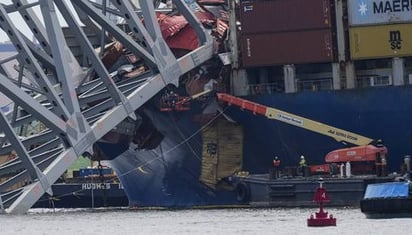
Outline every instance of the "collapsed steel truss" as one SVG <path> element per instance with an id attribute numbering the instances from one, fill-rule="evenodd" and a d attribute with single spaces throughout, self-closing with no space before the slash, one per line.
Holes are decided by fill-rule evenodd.
<path id="1" fill-rule="evenodd" d="M 126 119 L 136 119 L 135 111 L 168 84 L 178 85 L 179 77 L 212 57 L 213 50 L 212 40 L 195 17 L 189 5 L 196 1 L 180 0 L 174 1 L 174 5 L 196 31 L 200 43 L 197 49 L 179 58 L 174 56 L 162 37 L 156 16 L 156 10 L 152 0 L 140 0 L 140 11 L 129 1 L 110 0 L 112 8 L 86 0 L 67 1 L 41 0 L 36 1 L 14 0 L 8 5 L 0 4 L 0 27 L 7 35 L 18 53 L 7 58 L 0 58 L 0 65 L 14 60 L 18 74 L 16 78 L 0 66 L 0 92 L 13 102 L 13 110 L 7 113 L 0 112 L 0 131 L 4 133 L 1 138 L 0 155 L 10 156 L 8 160 L 0 165 L 0 210 L 4 213 L 25 213 L 46 192 L 52 195 L 51 186 L 81 154 L 90 150 L 94 143 Z M 86 34 L 85 29 L 93 26 L 101 37 L 97 41 L 106 42 L 109 35 L 142 60 L 149 70 L 143 75 L 120 82 L 115 82 L 104 65 L 96 47 L 96 40 L 91 38 Z M 62 15 L 75 43 L 79 45 L 85 58 L 85 64 L 80 64 L 68 45 L 73 43 L 64 35 L 58 12 Z M 27 38 L 21 31 L 21 25 L 15 25 L 13 16 L 17 13 L 22 17 L 33 34 L 35 41 Z M 107 16 L 106 12 L 116 15 L 126 22 L 132 33 L 127 33 Z M 29 134 L 22 135 L 22 130 L 35 123 L 42 126 Z M 98 74 L 94 80 L 90 79 L 90 73 Z"/>

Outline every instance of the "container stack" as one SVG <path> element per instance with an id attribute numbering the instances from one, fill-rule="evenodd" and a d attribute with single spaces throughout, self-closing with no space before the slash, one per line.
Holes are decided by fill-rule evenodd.
<path id="1" fill-rule="evenodd" d="M 410 56 L 412 53 L 412 13 L 412 5 L 411 1 L 403 1 L 389 0 L 385 1 L 379 0 L 348 0 L 349 34 L 351 60 L 357 60 L 398 57 Z"/>
<path id="2" fill-rule="evenodd" d="M 239 18 L 241 25 L 240 34 L 242 63 L 243 67 L 253 67 L 290 64 L 321 63 L 335 62 L 336 54 L 334 32 L 334 6 L 332 0 L 271 0 L 267 1 L 257 0 L 241 1 L 239 9 Z"/>

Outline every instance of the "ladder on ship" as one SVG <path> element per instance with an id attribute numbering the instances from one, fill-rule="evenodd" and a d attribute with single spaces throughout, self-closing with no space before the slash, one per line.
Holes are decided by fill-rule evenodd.
<path id="1" fill-rule="evenodd" d="M 15 77 L 0 65 L 0 90 L 2 97 L 12 100 L 11 112 L 0 112 L 1 143 L 0 148 L 0 156 L 9 156 L 0 163 L 0 212 L 5 213 L 26 213 L 44 193 L 51 193 L 51 186 L 79 156 L 86 152 L 90 152 L 93 144 L 113 129 L 121 125 L 123 121 L 136 119 L 135 111 L 169 84 L 178 85 L 179 77 L 211 58 L 213 54 L 212 39 L 192 12 L 195 1 L 175 0 L 174 5 L 194 29 L 199 39 L 199 47 L 182 57 L 176 58 L 164 40 L 156 16 L 155 0 L 139 0 L 140 8 L 128 1 L 110 0 L 110 7 L 87 0 L 66 1 L 54 0 L 10 0 L 11 4 L 0 4 L 0 31 L 5 32 L 18 53 L 7 58 L 0 58 L 1 65 L 15 61 L 15 70 L 19 72 Z M 106 68 L 96 47 L 96 41 L 103 41 L 89 36 L 85 29 L 92 25 L 100 34 L 114 38 L 144 63 L 147 71 L 139 76 L 118 82 L 114 81 Z M 23 137 L 21 130 L 35 122 L 41 124 L 42 129 Z M 75 59 L 77 55 L 68 48 L 72 44 L 78 44 L 83 55 L 84 65 Z M 127 33 L 109 17 L 114 15 L 125 22 L 131 33 Z M 32 31 L 34 41 L 20 31 L 26 27 Z M 65 37 L 62 28 L 70 31 L 72 37 Z M 13 15 L 20 15 L 23 20 L 17 22 Z M 96 74 L 91 81 L 90 74 Z M 106 0 L 99 1 L 106 4 Z"/>

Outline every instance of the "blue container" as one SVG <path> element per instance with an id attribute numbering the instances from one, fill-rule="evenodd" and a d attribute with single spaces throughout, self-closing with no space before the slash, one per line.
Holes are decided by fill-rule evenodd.
<path id="1" fill-rule="evenodd" d="M 403 23 L 412 22 L 412 4 L 410 1 L 394 0 L 388 0 L 384 1 L 380 0 L 348 0 L 348 7 L 349 25 L 353 26 L 382 24 Z"/>
<path id="2" fill-rule="evenodd" d="M 95 168 L 84 168 L 79 170 L 79 176 L 82 177 L 86 177 L 92 175 L 100 175 L 100 173 L 99 169 Z M 103 168 L 102 171 L 103 175 L 108 175 L 113 174 L 113 172 L 111 168 Z"/>

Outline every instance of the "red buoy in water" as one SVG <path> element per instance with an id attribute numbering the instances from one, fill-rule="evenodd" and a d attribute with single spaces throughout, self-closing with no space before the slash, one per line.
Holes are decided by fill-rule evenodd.
<path id="1" fill-rule="evenodd" d="M 334 218 L 332 214 L 328 215 L 328 212 L 324 211 L 323 208 L 323 204 L 324 202 L 328 202 L 330 201 L 329 197 L 326 192 L 326 190 L 323 186 L 323 182 L 321 178 L 320 182 L 320 186 L 317 189 L 314 196 L 314 201 L 318 203 L 319 203 L 319 212 L 316 212 L 314 216 L 313 213 L 307 220 L 307 225 L 310 226 L 336 226 L 336 218 Z"/>

